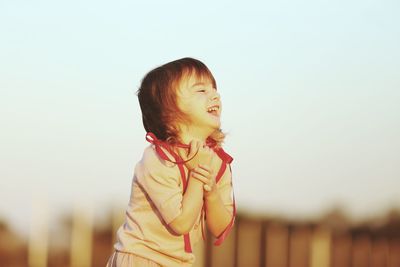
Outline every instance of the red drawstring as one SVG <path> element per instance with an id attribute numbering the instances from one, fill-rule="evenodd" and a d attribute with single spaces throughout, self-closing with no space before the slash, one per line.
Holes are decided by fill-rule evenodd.
<path id="1" fill-rule="evenodd" d="M 175 154 L 167 143 L 163 141 L 158 139 L 153 133 L 149 132 L 146 135 L 146 140 L 151 143 L 155 145 L 157 153 L 165 160 L 177 164 L 182 164 L 187 162 L 194 158 L 197 155 L 198 151 L 196 151 L 195 155 L 191 158 L 185 161 Z M 176 162 L 171 161 L 162 150 L 161 147 L 162 147 L 168 151 L 169 153 L 173 155 L 176 161 Z M 180 143 L 176 143 L 175 146 L 183 148 L 190 148 L 190 145 Z"/>
<path id="2" fill-rule="evenodd" d="M 146 135 L 146 140 L 151 143 L 153 144 L 162 145 L 164 148 L 167 142 L 160 140 L 156 137 L 154 133 L 150 132 L 147 132 Z M 212 139 L 211 138 L 207 138 L 206 140 L 206 144 L 208 147 L 213 148 L 216 146 L 216 142 Z M 190 145 L 181 143 L 179 143 L 179 142 L 174 145 L 183 148 L 190 148 Z"/>

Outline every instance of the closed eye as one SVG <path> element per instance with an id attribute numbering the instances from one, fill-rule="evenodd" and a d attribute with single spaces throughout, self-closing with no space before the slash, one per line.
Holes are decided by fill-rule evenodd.
<path id="1" fill-rule="evenodd" d="M 207 89 L 200 89 L 202 90 L 197 90 L 197 92 L 202 92 L 203 93 L 207 91 Z M 217 91 L 217 89 L 215 88 L 213 88 L 210 90 Z"/>

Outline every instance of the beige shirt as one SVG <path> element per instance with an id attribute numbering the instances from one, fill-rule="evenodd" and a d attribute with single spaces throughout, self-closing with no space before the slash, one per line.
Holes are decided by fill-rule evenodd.
<path id="1" fill-rule="evenodd" d="M 183 235 L 178 235 L 174 233 L 168 225 L 170 223 L 182 213 L 183 186 L 181 176 L 178 165 L 164 160 L 160 158 L 155 150 L 154 145 L 149 145 L 145 150 L 142 159 L 136 165 L 131 190 L 131 195 L 128 207 L 126 211 L 125 223 L 119 229 L 117 233 L 117 242 L 113 247 L 118 251 L 132 253 L 151 260 L 165 266 L 191 266 L 196 258 L 193 254 L 185 252 Z M 230 168 L 226 168 L 225 172 L 218 183 L 217 186 L 227 209 L 232 212 L 233 208 L 231 177 Z M 202 237 L 201 222 L 202 217 L 200 212 L 196 221 L 189 234 L 192 247 Z M 187 178 L 188 170 L 184 166 L 185 172 Z"/>

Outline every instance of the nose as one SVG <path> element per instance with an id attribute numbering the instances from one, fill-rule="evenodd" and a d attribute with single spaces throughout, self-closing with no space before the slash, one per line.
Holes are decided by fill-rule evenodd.
<path id="1" fill-rule="evenodd" d="M 213 101 L 221 99 L 220 98 L 220 94 L 215 90 L 213 90 L 213 93 L 211 95 L 211 100 Z"/>

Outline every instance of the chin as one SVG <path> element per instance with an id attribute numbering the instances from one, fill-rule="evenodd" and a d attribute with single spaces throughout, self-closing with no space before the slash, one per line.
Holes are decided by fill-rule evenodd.
<path id="1" fill-rule="evenodd" d="M 209 132 L 212 133 L 215 131 L 220 129 L 221 128 L 221 124 L 220 120 L 214 120 L 216 119 L 207 121 L 205 124 L 202 124 L 207 127 Z"/>
<path id="2" fill-rule="evenodd" d="M 221 124 L 221 121 L 219 120 L 214 120 L 210 122 L 209 123 L 210 127 L 213 128 L 220 128 Z"/>
<path id="3" fill-rule="evenodd" d="M 220 123 L 216 124 L 218 123 L 211 123 L 213 124 L 209 124 L 205 127 L 209 129 L 206 130 L 210 133 L 214 132 L 216 130 L 220 129 Z"/>
<path id="4" fill-rule="evenodd" d="M 214 124 L 211 128 L 211 133 L 215 131 L 220 129 L 221 125 L 221 123 L 217 123 L 219 124 Z"/>

